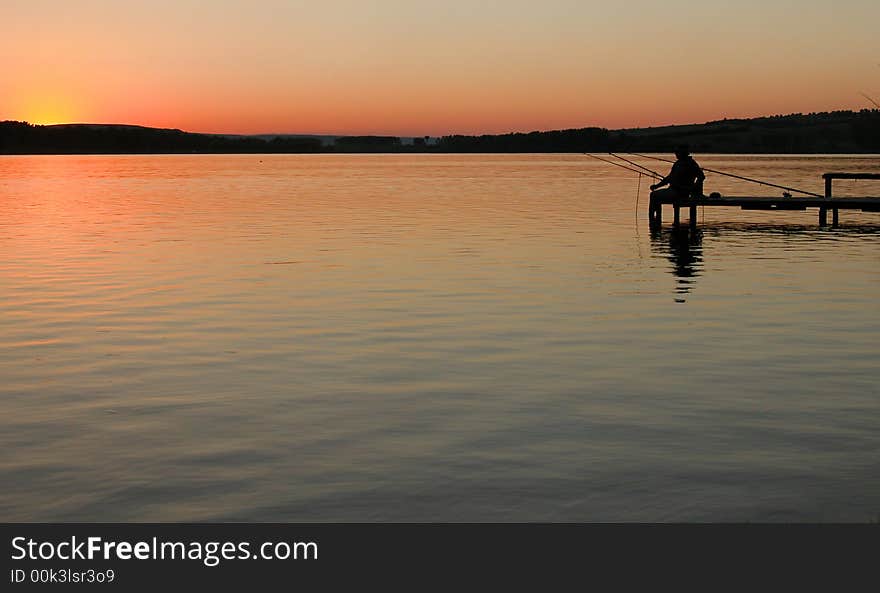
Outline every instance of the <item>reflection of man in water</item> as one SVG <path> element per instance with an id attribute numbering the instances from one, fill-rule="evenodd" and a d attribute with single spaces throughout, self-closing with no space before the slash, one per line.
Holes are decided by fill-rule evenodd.
<path id="1" fill-rule="evenodd" d="M 677 279 L 677 293 L 688 293 L 695 278 L 701 276 L 702 260 L 702 237 L 699 231 L 690 232 L 680 229 L 675 229 L 669 233 L 669 248 L 668 259 L 674 266 L 673 272 Z"/>
<path id="2" fill-rule="evenodd" d="M 667 230 L 654 229 L 651 234 L 651 246 L 657 253 L 665 256 L 674 266 L 671 271 L 677 281 L 675 291 L 677 295 L 676 302 L 683 303 L 686 297 L 693 289 L 697 280 L 703 273 L 702 234 L 699 230 L 690 230 L 679 228 Z"/>
<path id="3" fill-rule="evenodd" d="M 677 159 L 668 175 L 656 184 L 651 186 L 651 199 L 686 199 L 692 195 L 702 196 L 705 175 L 700 167 L 690 155 L 687 145 L 677 147 L 675 153 Z M 669 188 L 660 190 L 664 185 L 669 185 Z"/>

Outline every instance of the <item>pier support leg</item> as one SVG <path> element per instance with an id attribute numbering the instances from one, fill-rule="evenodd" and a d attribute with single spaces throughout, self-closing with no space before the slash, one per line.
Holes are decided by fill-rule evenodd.
<path id="1" fill-rule="evenodd" d="M 837 208 L 833 208 L 832 211 L 832 226 L 838 226 L 839 222 L 839 209 Z"/>
<path id="2" fill-rule="evenodd" d="M 673 222 L 674 226 L 679 226 L 680 222 L 680 210 L 679 205 L 675 204 L 673 205 L 674 211 L 674 218 Z"/>
<path id="3" fill-rule="evenodd" d="M 829 200 L 832 198 L 832 178 L 826 176 L 825 181 L 825 198 Z M 823 207 L 820 207 L 819 214 L 819 222 L 820 226 L 827 226 L 827 209 Z M 833 215 L 834 223 L 837 224 L 837 209 L 833 209 Z"/>
<path id="4" fill-rule="evenodd" d="M 690 227 L 695 229 L 697 226 L 697 205 L 691 205 L 689 209 L 689 221 Z"/>
<path id="5" fill-rule="evenodd" d="M 659 227 L 662 223 L 662 204 L 658 201 L 651 201 L 649 205 L 649 220 L 650 226 L 655 227 Z"/>

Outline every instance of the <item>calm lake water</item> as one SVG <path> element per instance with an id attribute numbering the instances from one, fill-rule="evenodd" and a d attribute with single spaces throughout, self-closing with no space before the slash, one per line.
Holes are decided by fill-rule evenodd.
<path id="1" fill-rule="evenodd" d="M 669 223 L 653 234 L 647 226 L 647 183 L 628 172 L 576 155 L 0 156 L 0 484 L 0 519 L 8 521 L 874 521 L 880 510 L 880 214 L 842 211 L 840 228 L 819 229 L 816 211 L 776 213 L 707 208 L 697 234 L 673 232 Z M 822 192 L 821 172 L 880 170 L 878 157 L 697 156 L 702 165 Z M 774 190 L 709 174 L 706 190 L 734 195 L 780 195 Z M 840 193 L 880 196 L 880 182 L 836 183 Z"/>

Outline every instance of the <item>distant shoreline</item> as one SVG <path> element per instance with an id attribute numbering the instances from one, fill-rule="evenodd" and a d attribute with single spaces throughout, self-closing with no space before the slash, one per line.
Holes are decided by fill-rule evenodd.
<path id="1" fill-rule="evenodd" d="M 473 136 L 455 135 L 436 137 L 362 136 L 331 136 L 284 134 L 234 135 L 192 133 L 174 129 L 151 128 L 131 125 L 69 124 L 43 126 L 13 121 L 0 122 L 0 154 L 39 155 L 194 154 L 356 154 L 365 153 L 414 154 L 500 153 L 671 152 L 677 145 L 688 144 L 693 152 L 723 154 L 880 154 L 880 109 L 859 110 L 722 120 L 698 124 L 612 130 L 596 127 L 562 130 Z"/>
<path id="2" fill-rule="evenodd" d="M 301 156 L 365 155 L 382 156 L 430 155 L 470 155 L 474 156 L 487 155 L 577 155 L 596 154 L 607 154 L 600 151 L 504 151 L 487 152 L 471 151 L 439 151 L 352 151 L 294 152 L 116 152 L 0 152 L 0 157 L 55 156 L 177 156 Z M 712 156 L 797 157 L 859 158 L 880 157 L 880 151 L 858 152 L 717 152 L 710 152 L 695 150 L 694 155 Z M 641 153 L 654 155 L 673 154 L 671 150 L 646 150 Z"/>

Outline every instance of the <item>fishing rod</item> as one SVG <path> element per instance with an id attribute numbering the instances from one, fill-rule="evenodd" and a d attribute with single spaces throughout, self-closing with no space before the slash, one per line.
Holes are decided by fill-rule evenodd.
<path id="1" fill-rule="evenodd" d="M 593 154 L 588 153 L 584 153 L 585 155 L 609 164 L 611 164 L 632 172 L 636 173 L 640 175 L 646 175 L 662 179 L 660 175 L 653 172 L 647 173 L 643 171 L 626 166 L 617 162 L 599 157 Z"/>
<path id="2" fill-rule="evenodd" d="M 825 198 L 825 196 L 820 194 L 795 188 L 784 186 L 746 177 L 702 167 L 704 171 L 738 179 L 784 190 L 803 194 L 820 198 Z M 630 155 L 671 163 L 675 161 L 658 157 L 636 153 L 624 153 Z"/>
<path id="3" fill-rule="evenodd" d="M 640 164 L 625 158 L 615 153 L 609 152 L 608 154 L 616 158 L 620 159 L 653 175 L 662 180 L 663 176 L 656 172 Z"/>
<path id="4" fill-rule="evenodd" d="M 636 163 L 634 163 L 616 155 L 612 155 L 643 169 L 644 171 L 632 168 L 611 160 L 605 159 L 589 153 L 584 153 L 585 155 L 606 163 L 611 164 L 632 172 L 638 174 L 638 183 L 636 195 L 636 204 L 635 208 L 636 216 L 637 217 L 640 193 L 642 176 L 647 176 L 654 177 L 658 179 L 663 179 L 660 175 Z"/>

